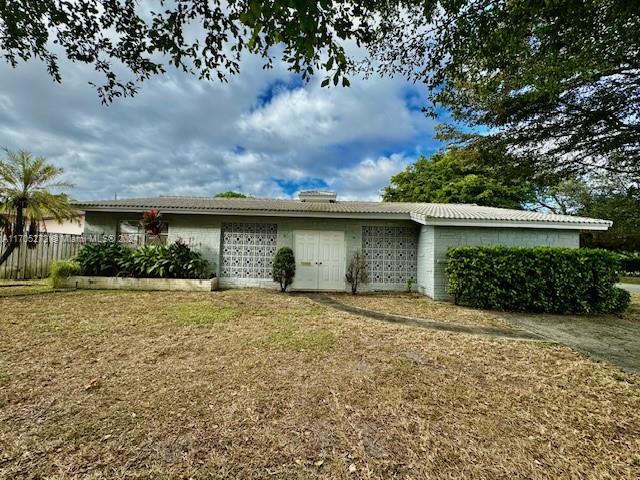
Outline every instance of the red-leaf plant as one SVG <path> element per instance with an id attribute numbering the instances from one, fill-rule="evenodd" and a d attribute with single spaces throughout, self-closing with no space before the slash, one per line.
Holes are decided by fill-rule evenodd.
<path id="1" fill-rule="evenodd" d="M 153 208 L 143 213 L 141 224 L 146 232 L 155 236 L 160 236 L 162 232 L 164 225 L 161 219 L 161 215 L 158 209 Z"/>

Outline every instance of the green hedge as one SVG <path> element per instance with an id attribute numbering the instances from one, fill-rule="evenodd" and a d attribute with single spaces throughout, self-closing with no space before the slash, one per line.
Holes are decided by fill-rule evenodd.
<path id="1" fill-rule="evenodd" d="M 449 276 L 449 292 L 458 301 L 482 308 L 522 311 L 565 313 L 619 312 L 625 309 L 630 301 L 629 293 L 614 286 L 620 276 L 620 267 L 617 255 L 609 251 L 594 249 L 577 249 L 544 247 L 526 248 L 496 246 L 492 247 L 459 247 L 448 251 L 446 272 Z"/>
<path id="2" fill-rule="evenodd" d="M 640 275 L 640 252 L 619 252 L 619 258 L 622 272 L 623 272 L 629 275 Z"/>

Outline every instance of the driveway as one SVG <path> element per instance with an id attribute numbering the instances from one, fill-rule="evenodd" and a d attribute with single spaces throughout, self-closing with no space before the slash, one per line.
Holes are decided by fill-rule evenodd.
<path id="1" fill-rule="evenodd" d="M 601 317 L 587 316 L 529 315 L 513 313 L 505 315 L 506 319 L 516 327 L 541 336 L 551 341 L 561 343 L 580 351 L 586 352 L 598 359 L 604 360 L 625 370 L 635 373 L 640 373 L 640 322 L 612 316 Z"/>
<path id="2" fill-rule="evenodd" d="M 617 286 L 626 290 L 633 294 L 635 293 L 640 294 L 640 284 L 622 283 L 618 283 Z"/>

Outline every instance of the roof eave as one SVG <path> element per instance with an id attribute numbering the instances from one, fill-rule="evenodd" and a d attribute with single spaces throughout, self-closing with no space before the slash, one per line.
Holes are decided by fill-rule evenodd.
<path id="1" fill-rule="evenodd" d="M 552 221 L 530 220 L 511 220 L 489 219 L 450 219 L 426 217 L 425 215 L 414 213 L 410 214 L 412 220 L 423 225 L 436 226 L 478 227 L 511 228 L 525 228 L 548 229 L 606 231 L 612 226 L 613 222 L 603 220 L 591 222 L 571 221 Z"/>
<path id="2" fill-rule="evenodd" d="M 393 212 L 333 212 L 311 211 L 268 210 L 234 209 L 222 210 L 162 207 L 162 212 L 168 214 L 214 215 L 221 216 L 287 217 L 305 218 L 324 218 L 394 220 L 412 220 L 422 225 L 441 226 L 473 227 L 522 228 L 606 231 L 611 227 L 612 221 L 596 220 L 592 222 L 572 221 L 516 220 L 448 218 L 438 218 L 430 217 L 414 212 L 401 213 Z M 73 206 L 88 212 L 139 213 L 146 211 L 150 207 L 132 206 L 95 206 L 88 204 L 77 204 Z"/>
<path id="3" fill-rule="evenodd" d="M 199 209 L 162 207 L 161 212 L 165 214 L 215 215 L 218 216 L 253 216 L 276 217 L 290 217 L 333 218 L 356 219 L 365 218 L 384 219 L 411 220 L 408 213 L 378 212 L 330 212 L 308 211 L 288 211 L 237 209 L 221 210 Z M 91 206 L 85 205 L 81 207 L 87 212 L 141 213 L 147 211 L 149 207 L 121 206 Z"/>

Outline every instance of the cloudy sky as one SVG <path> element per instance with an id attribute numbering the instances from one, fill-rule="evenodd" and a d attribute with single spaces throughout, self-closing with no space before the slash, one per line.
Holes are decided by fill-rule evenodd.
<path id="1" fill-rule="evenodd" d="M 203 81 L 175 71 L 144 83 L 137 97 L 117 100 L 109 106 L 102 105 L 95 91 L 87 82 L 92 76 L 90 68 L 82 65 L 63 64 L 63 85 L 52 82 L 42 65 L 35 63 L 22 64 L 16 69 L 0 63 L 0 146 L 12 149 L 24 149 L 46 158 L 65 169 L 67 179 L 75 185 L 70 193 L 77 199 L 101 199 L 164 195 L 212 195 L 220 191 L 234 190 L 257 196 L 290 197 L 302 189 L 319 188 L 335 190 L 342 199 L 376 199 L 390 177 L 421 155 L 433 152 L 439 145 L 433 138 L 434 121 L 419 111 L 426 99 L 422 88 L 398 79 L 351 79 L 351 88 L 320 88 L 321 77 L 307 84 L 281 67 L 264 71 L 261 60 L 249 58 L 243 64 L 242 73 L 225 84 Z"/>

